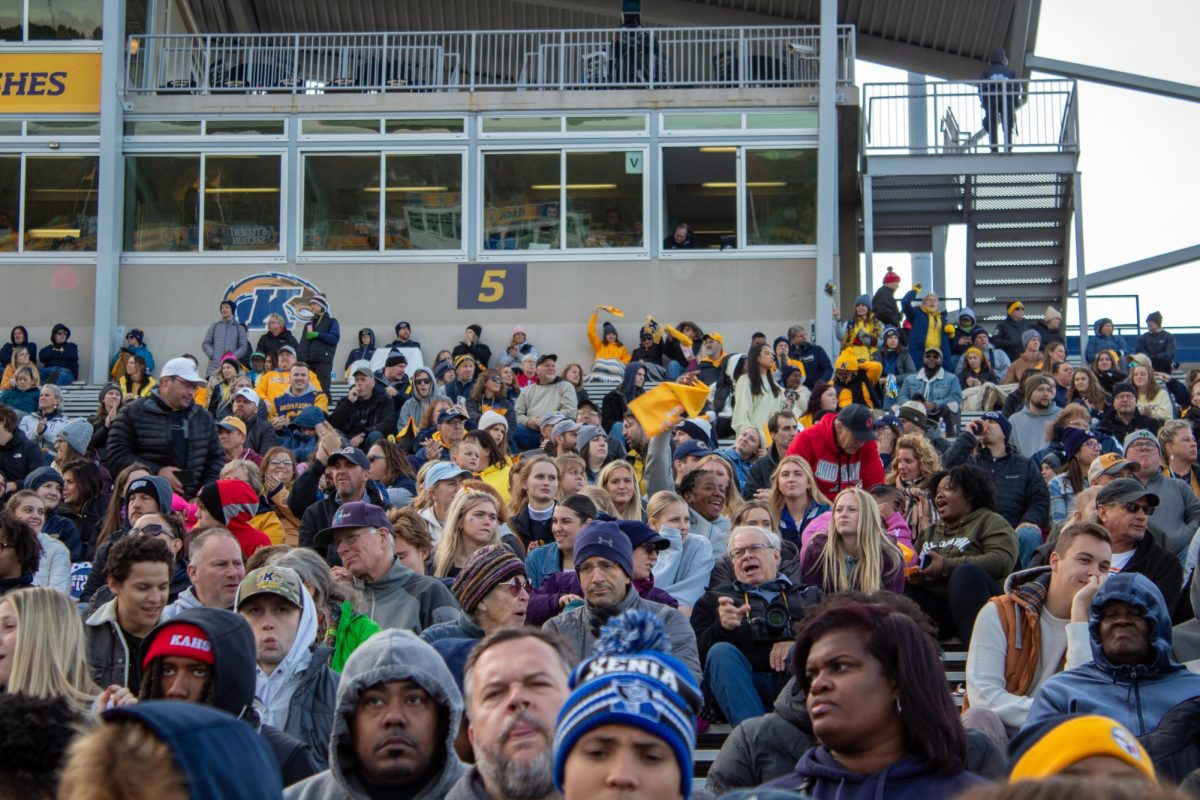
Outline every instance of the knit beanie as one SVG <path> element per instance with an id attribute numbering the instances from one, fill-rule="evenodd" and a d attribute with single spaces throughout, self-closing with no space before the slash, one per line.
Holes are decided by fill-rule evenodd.
<path id="1" fill-rule="evenodd" d="M 472 331 L 477 339 L 481 338 L 482 334 L 482 328 L 478 323 L 474 323 L 467 326 L 467 329 Z"/>
<path id="2" fill-rule="evenodd" d="M 577 535 L 574 546 L 573 560 L 577 570 L 588 558 L 598 556 L 620 565 L 631 581 L 633 577 L 632 554 L 632 547 L 629 539 L 615 523 L 594 521 L 584 526 Z"/>
<path id="3" fill-rule="evenodd" d="M 198 497 L 200 503 L 215 519 L 223 521 L 226 525 L 241 516 L 243 521 L 248 521 L 258 510 L 259 500 L 257 495 L 249 484 L 239 480 L 218 480 L 205 485 L 201 490 Z"/>
<path id="4" fill-rule="evenodd" d="M 523 563 L 505 544 L 484 546 L 469 557 L 450 588 L 464 613 L 471 615 L 477 606 L 492 589 L 516 576 L 526 576 L 526 571 Z"/>
<path id="5" fill-rule="evenodd" d="M 504 426 L 507 431 L 509 422 L 505 416 L 489 409 L 481 415 L 476 428 L 481 431 L 486 431 L 495 425 L 499 424 Z"/>
<path id="6" fill-rule="evenodd" d="M 558 715 L 554 744 L 554 783 L 561 792 L 564 783 L 565 766 L 571 751 L 581 737 L 599 726 L 614 725 L 633 727 L 656 737 L 668 745 L 675 756 L 680 770 L 680 792 L 685 799 L 691 795 L 695 736 L 695 720 L 703 705 L 701 690 L 684 664 L 669 653 L 670 645 L 662 622 L 652 612 L 630 611 L 618 616 L 605 625 L 594 648 L 594 657 L 577 667 L 568 682 L 573 691 Z"/>
<path id="7" fill-rule="evenodd" d="M 900 276 L 889 266 L 885 275 L 882 281 L 884 285 L 898 285 L 901 281 Z"/>
<path id="8" fill-rule="evenodd" d="M 309 299 L 309 304 L 315 303 L 321 306 L 324 312 L 329 312 L 329 303 L 326 297 L 322 294 L 316 294 Z"/>
<path id="9" fill-rule="evenodd" d="M 1081 430 L 1077 428 L 1067 428 L 1062 432 L 1061 441 L 1064 448 L 1065 460 L 1068 463 L 1088 441 L 1097 439 L 1097 435 L 1089 430 Z"/>
<path id="10" fill-rule="evenodd" d="M 1044 321 L 1049 322 L 1056 319 L 1061 321 L 1064 318 L 1061 312 L 1052 306 L 1048 306 L 1044 313 Z"/>
<path id="11" fill-rule="evenodd" d="M 1054 389 L 1054 381 L 1049 376 L 1042 374 L 1037 374 L 1026 381 L 1024 398 L 1027 404 L 1034 393 L 1040 386 L 1048 386 Z"/>
<path id="12" fill-rule="evenodd" d="M 610 334 L 617 336 L 617 331 L 614 325 L 610 321 L 605 321 L 602 326 L 602 332 L 605 337 Z"/>
<path id="13" fill-rule="evenodd" d="M 576 452 L 580 454 L 585 454 L 588 445 L 594 439 L 599 436 L 604 436 L 604 431 L 600 426 L 590 425 L 584 425 L 577 431 L 576 448 Z"/>
<path id="14" fill-rule="evenodd" d="M 437 363 L 434 368 L 435 376 L 439 382 L 448 372 L 452 372 L 455 368 L 453 362 L 447 359 Z"/>
<path id="15" fill-rule="evenodd" d="M 1071 718 L 1035 728 L 1024 743 L 1019 736 L 1013 743 L 1015 762 L 1009 777 L 1010 782 L 1042 779 L 1059 774 L 1078 762 L 1097 756 L 1117 759 L 1137 769 L 1152 781 L 1157 782 L 1155 770 L 1149 755 L 1132 732 L 1119 722 L 1097 714 Z"/>
<path id="16" fill-rule="evenodd" d="M 974 354 L 982 360 L 984 357 L 982 350 L 977 347 L 973 346 L 968 348 L 964 353 L 964 358 L 969 355 Z"/>
<path id="17" fill-rule="evenodd" d="M 139 328 L 130 328 L 126 334 L 127 338 L 132 336 L 137 342 L 138 346 L 144 346 L 144 331 Z"/>
<path id="18" fill-rule="evenodd" d="M 859 305 L 866 305 L 870 310 L 871 302 L 871 298 L 867 294 L 863 294 L 856 297 L 854 302 L 855 308 Z"/>
<path id="19" fill-rule="evenodd" d="M 1021 339 L 1023 348 L 1026 348 L 1032 339 L 1037 339 L 1041 342 L 1041 335 L 1036 329 L 1029 329 L 1022 333 Z"/>
<path id="20" fill-rule="evenodd" d="M 1008 305 L 1006 311 L 1010 316 L 1014 311 L 1019 309 L 1022 310 L 1024 309 L 1023 303 L 1020 301 L 1013 301 Z"/>
<path id="21" fill-rule="evenodd" d="M 42 485 L 46 483 L 53 482 L 57 483 L 61 487 L 63 484 L 63 479 L 53 467 L 41 467 L 30 472 L 23 481 L 21 486 L 22 490 L 35 491 Z M 48 513 L 54 509 L 48 509 Z"/>
<path id="22" fill-rule="evenodd" d="M 177 622 L 164 625 L 156 630 L 153 639 L 147 643 L 142 661 L 143 668 L 147 668 L 155 658 L 173 656 L 189 658 L 211 666 L 215 663 L 210 641 L 206 633 L 198 626 L 185 622 Z"/>
<path id="23" fill-rule="evenodd" d="M 990 411 L 981 415 L 979 419 L 996 422 L 1001 429 L 1006 440 L 1010 438 L 1012 430 L 1011 424 L 1007 418 L 1000 412 L 996 411 Z"/>
<path id="24" fill-rule="evenodd" d="M 680 423 L 679 428 L 693 438 L 703 442 L 711 448 L 713 444 L 712 427 L 710 422 L 705 418 L 698 417 L 696 418 L 687 418 Z"/>
<path id="25" fill-rule="evenodd" d="M 168 511 L 172 506 L 173 493 L 167 480 L 158 476 L 145 476 L 130 482 L 126 488 L 125 497 L 126 504 L 134 493 L 142 493 L 154 498 L 157 502 L 159 511 Z"/>
<path id="26" fill-rule="evenodd" d="M 1127 393 L 1137 396 L 1137 391 L 1131 382 L 1123 381 L 1113 385 L 1112 396 L 1114 400 L 1119 395 Z"/>

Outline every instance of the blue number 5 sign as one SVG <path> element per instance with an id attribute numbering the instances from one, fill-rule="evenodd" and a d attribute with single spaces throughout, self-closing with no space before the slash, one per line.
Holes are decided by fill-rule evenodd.
<path id="1" fill-rule="evenodd" d="M 472 309 L 523 309 L 527 307 L 527 264 L 484 264 L 460 263 L 458 269 L 457 307 L 461 310 Z"/>

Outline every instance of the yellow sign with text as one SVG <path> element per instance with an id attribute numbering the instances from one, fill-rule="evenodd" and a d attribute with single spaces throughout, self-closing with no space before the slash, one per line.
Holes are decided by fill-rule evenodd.
<path id="1" fill-rule="evenodd" d="M 99 53 L 0 53 L 0 113 L 98 113 L 100 106 L 101 57 Z"/>

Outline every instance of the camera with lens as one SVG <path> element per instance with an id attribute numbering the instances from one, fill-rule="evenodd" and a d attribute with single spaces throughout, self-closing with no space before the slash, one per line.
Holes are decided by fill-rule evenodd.
<path id="1" fill-rule="evenodd" d="M 782 602 L 777 599 L 768 605 L 761 616 L 750 619 L 748 623 L 754 637 L 758 641 L 774 642 L 791 636 L 791 618 L 788 607 Z"/>

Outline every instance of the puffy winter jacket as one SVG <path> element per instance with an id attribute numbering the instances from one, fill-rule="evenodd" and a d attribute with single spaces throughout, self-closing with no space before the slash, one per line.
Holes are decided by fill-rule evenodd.
<path id="1" fill-rule="evenodd" d="M 18 428 L 7 443 L 0 445 L 0 473 L 6 481 L 14 482 L 19 485 L 29 473 L 48 464 L 46 457 L 35 443 L 29 440 L 22 431 Z"/>
<path id="2" fill-rule="evenodd" d="M 150 397 L 137 399 L 123 408 L 111 426 L 108 442 L 108 467 L 114 475 L 136 460 L 146 463 L 155 475 L 162 467 L 173 466 L 191 473 L 189 479 L 183 482 L 183 497 L 195 497 L 200 487 L 219 478 L 225 459 L 213 418 L 206 410 L 194 404 L 181 411 L 174 411 L 164 404 L 155 390 Z M 177 449 L 173 440 L 172 427 L 179 432 Z"/>
<path id="3" fill-rule="evenodd" d="M 1011 361 L 1015 361 L 1020 355 L 1024 348 L 1021 335 L 1032 326 L 1023 319 L 1019 321 L 1007 316 L 1005 319 L 999 322 L 995 331 L 991 338 L 992 344 L 1006 353 Z"/>
<path id="4" fill-rule="evenodd" d="M 1109 336 L 1101 335 L 1101 329 L 1108 324 L 1112 324 L 1111 318 L 1104 317 L 1096 321 L 1093 326 L 1094 333 L 1088 339 L 1085 355 L 1086 363 L 1092 364 L 1099 353 L 1106 350 L 1114 351 L 1121 355 L 1129 353 L 1129 349 L 1125 339 L 1121 335 L 1114 333 Z"/>
<path id="5" fill-rule="evenodd" d="M 302 326 L 301 333 L 297 338 L 299 342 L 297 355 L 300 360 L 312 364 L 332 364 L 340 336 L 340 328 L 338 320 L 326 313 L 307 322 Z M 317 337 L 310 339 L 305 335 L 310 331 L 316 331 Z"/>
<path id="6" fill-rule="evenodd" d="M 246 328 L 235 319 L 219 320 L 210 325 L 203 341 L 203 350 L 209 360 L 206 375 L 211 376 L 220 365 L 223 357 L 226 353 L 231 353 L 240 361 L 244 361 L 249 355 L 249 344 Z"/>
<path id="7" fill-rule="evenodd" d="M 1171 656 L 1172 634 L 1169 608 L 1162 594 L 1149 578 L 1138 573 L 1123 572 L 1109 578 L 1096 594 L 1090 606 L 1088 626 L 1091 640 L 1093 661 L 1052 677 L 1039 689 L 1022 731 L 1035 728 L 1049 719 L 1074 714 L 1099 714 L 1113 718 L 1141 737 L 1155 730 L 1166 713 L 1182 702 L 1200 696 L 1200 676 L 1189 672 Z M 1141 609 L 1147 622 L 1152 662 L 1132 665 L 1114 665 L 1104 653 L 1100 636 L 1100 616 L 1105 604 L 1117 600 Z"/>
<path id="8" fill-rule="evenodd" d="M 349 438 L 377 431 L 386 436 L 395 433 L 396 414 L 394 405 L 379 382 L 375 382 L 370 397 L 351 400 L 349 396 L 342 398 L 329 416 L 329 423 Z"/>
<path id="9" fill-rule="evenodd" d="M 1016 452 L 1015 447 L 1009 442 L 1005 456 L 996 458 L 984 450 L 977 451 L 978 441 L 970 431 L 964 429 L 943 457 L 943 466 L 948 469 L 961 463 L 970 463 L 983 469 L 992 476 L 995 493 L 996 506 L 993 510 L 1001 515 L 1014 528 L 1023 523 L 1031 523 L 1042 529 L 1049 528 L 1049 493 L 1038 466 L 1033 460 Z"/>
<path id="10" fill-rule="evenodd" d="M 1174 336 L 1169 332 L 1161 329 L 1155 333 L 1148 332 L 1138 337 L 1136 345 L 1136 352 L 1144 354 L 1153 361 L 1160 359 L 1174 366 L 1176 359 L 1176 344 Z M 1164 371 L 1161 366 L 1155 366 L 1156 370 Z"/>
<path id="11" fill-rule="evenodd" d="M 773 712 L 742 722 L 728 735 L 706 777 L 706 788 L 719 796 L 730 791 L 755 787 L 791 773 L 802 755 L 817 744 L 805 704 L 805 694 L 793 677 L 776 698 Z"/>

